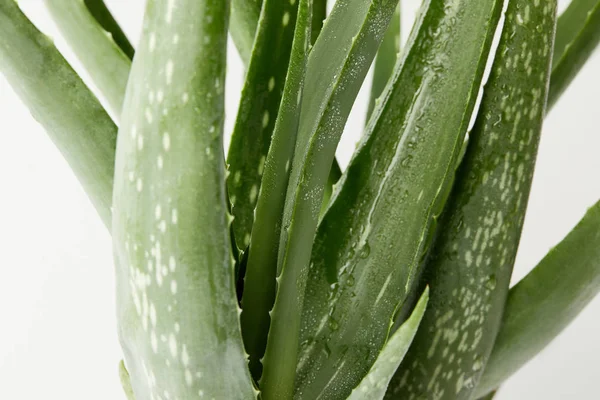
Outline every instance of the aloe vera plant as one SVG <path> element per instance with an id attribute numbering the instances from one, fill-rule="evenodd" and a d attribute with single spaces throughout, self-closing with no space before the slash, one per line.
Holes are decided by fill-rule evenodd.
<path id="1" fill-rule="evenodd" d="M 579 224 L 517 286 L 509 287 L 526 211 L 544 119 L 600 42 L 600 0 L 574 0 L 563 14 L 557 15 L 557 0 L 424 0 L 408 40 L 400 47 L 401 0 L 338 0 L 329 4 L 323 0 L 147 0 L 142 35 L 135 49 L 102 0 L 45 0 L 46 6 L 91 81 L 86 83 L 12 0 L 0 0 L 0 71 L 64 155 L 112 235 L 115 266 L 117 314 L 123 356 L 118 373 L 129 400 L 214 399 L 491 399 L 504 381 L 541 350 L 600 292 L 600 202 L 590 208 Z M 340 170 L 334 155 L 348 118 L 371 64 L 374 72 L 365 131 L 348 166 Z M 247 68 L 229 149 L 223 149 L 228 31 Z"/>

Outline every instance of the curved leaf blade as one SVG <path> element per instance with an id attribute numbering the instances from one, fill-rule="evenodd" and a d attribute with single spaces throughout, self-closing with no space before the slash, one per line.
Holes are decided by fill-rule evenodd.
<path id="1" fill-rule="evenodd" d="M 319 226 L 312 257 L 302 319 L 302 351 L 298 369 L 298 392 L 309 398 L 338 398 L 348 394 L 369 369 L 388 335 L 389 323 L 402 303 L 427 243 L 427 231 L 443 205 L 473 109 L 494 33 L 500 16 L 502 1 L 461 0 L 448 7 L 445 1 L 435 0 L 425 3 L 405 52 L 385 93 L 383 102 L 375 111 L 364 137 L 340 183 L 341 187 Z"/>
<path id="2" fill-rule="evenodd" d="M 147 4 L 141 45 L 136 55 L 126 95 L 124 118 L 118 140 L 114 197 L 113 236 L 116 270 L 119 335 L 135 396 L 139 399 L 159 398 L 168 393 L 171 398 L 189 399 L 205 396 L 223 399 L 251 399 L 256 397 L 246 363 L 239 323 L 225 189 L 225 172 L 223 156 L 224 84 L 229 2 L 206 0 L 150 0 Z M 151 92 L 156 92 L 157 99 L 152 100 Z"/>
<path id="3" fill-rule="evenodd" d="M 303 294 L 312 245 L 323 197 L 323 193 L 333 160 L 336 146 L 353 103 L 398 0 L 368 0 L 337 2 L 309 56 L 301 112 L 301 117 L 284 210 L 283 225 L 278 258 L 278 290 L 271 318 L 271 326 L 264 361 L 264 368 L 261 386 L 263 398 L 289 398 L 293 395 Z"/>
<path id="4" fill-rule="evenodd" d="M 575 228 L 554 248 L 545 257 L 529 274 L 510 290 L 501 326 L 495 345 L 476 392 L 476 396 L 482 396 L 496 388 L 505 380 L 548 345 L 585 307 L 600 291 L 600 201 L 590 208 Z"/>
<path id="5" fill-rule="evenodd" d="M 233 230 L 237 242 L 243 250 L 250 244 L 252 227 L 254 220 L 254 212 L 260 189 L 264 167 L 281 101 L 283 88 L 287 74 L 298 8 L 297 2 L 264 0 L 258 31 L 249 66 L 228 154 L 229 174 L 227 180 L 229 197 L 232 204 Z"/>
<path id="6" fill-rule="evenodd" d="M 548 99 L 548 111 L 552 108 L 592 54 L 600 42 L 600 0 L 572 0 L 569 6 L 558 20 L 553 65 L 553 70 Z"/>
<path id="7" fill-rule="evenodd" d="M 478 382 L 493 346 L 500 324 L 519 242 L 533 175 L 547 94 L 555 27 L 556 0 L 533 3 L 528 0 L 514 0 L 509 3 L 500 42 L 475 125 L 450 198 L 440 221 L 436 242 L 431 251 L 425 269 L 423 280 L 431 289 L 431 301 L 416 338 L 390 386 L 388 399 L 430 396 L 438 399 L 469 400 Z"/>
<path id="8" fill-rule="evenodd" d="M 301 0 L 298 10 L 298 14 L 287 75 L 270 145 L 264 164 L 264 172 L 258 195 L 255 212 L 256 218 L 253 226 L 243 292 L 241 321 L 245 347 L 250 356 L 250 367 L 255 379 L 260 378 L 262 367 L 260 361 L 265 351 L 270 320 L 269 313 L 273 306 L 276 288 L 276 276 L 278 248 L 286 190 L 289 177 L 289 165 L 293 156 L 300 113 L 299 97 L 301 100 L 311 29 L 311 15 L 310 2 Z M 288 8 L 278 0 L 264 0 L 263 11 L 278 24 Z M 265 28 L 264 35 L 268 37 L 274 34 Z M 267 55 L 265 62 L 268 66 L 273 64 Z M 257 43 L 259 43 L 263 34 L 259 31 Z"/>
<path id="9" fill-rule="evenodd" d="M 106 226 L 110 228 L 115 148 L 118 129 L 95 97 L 60 54 L 49 38 L 37 30 L 21 11 L 14 0 L 0 0 L 0 70 L 37 121 L 43 126 L 74 172 Z"/>
<path id="10" fill-rule="evenodd" d="M 114 116 L 117 122 L 120 118 L 124 95 L 131 65 L 131 60 L 112 39 L 110 35 L 96 20 L 82 1 L 64 0 L 45 0 L 45 4 L 56 24 L 81 63 L 89 74 L 91 79 L 107 102 L 110 113 Z"/>
<path id="11" fill-rule="evenodd" d="M 426 309 L 429 298 L 429 289 L 426 288 L 411 315 L 391 336 L 383 348 L 369 372 L 352 392 L 347 400 L 360 400 L 383 399 L 389 382 L 409 348 L 413 340 Z"/>

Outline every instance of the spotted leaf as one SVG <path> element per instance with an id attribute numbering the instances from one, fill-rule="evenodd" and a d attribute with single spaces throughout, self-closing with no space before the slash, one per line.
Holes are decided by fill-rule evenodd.
<path id="1" fill-rule="evenodd" d="M 532 179 L 546 101 L 555 26 L 556 1 L 531 2 L 527 0 L 514 0 L 509 3 L 503 32 L 475 125 L 449 201 L 439 224 L 438 236 L 427 263 L 423 280 L 431 289 L 431 301 L 415 341 L 390 386 L 388 398 L 404 398 L 430 395 L 439 399 L 470 399 L 488 358 L 498 331 L 519 241 Z"/>
<path id="2" fill-rule="evenodd" d="M 373 364 L 388 335 L 389 322 L 403 302 L 427 243 L 427 231 L 444 203 L 446 189 L 452 179 L 482 77 L 492 40 L 500 15 L 502 2 L 494 0 L 440 1 L 425 2 L 404 54 L 384 94 L 382 103 L 375 110 L 366 134 L 339 184 L 340 188 L 319 226 L 307 285 L 302 321 L 302 346 L 298 372 L 298 392 L 314 399 L 318 393 L 327 398 L 346 397 Z"/>
<path id="3" fill-rule="evenodd" d="M 256 397 L 246 362 L 240 329 L 235 291 L 225 187 L 225 171 L 223 157 L 224 85 L 229 1 L 205 0 L 148 0 L 141 41 L 133 65 L 126 96 L 123 121 L 118 140 L 114 197 L 113 236 L 116 270 L 119 335 L 136 399 L 180 398 L 252 399 Z"/>
<path id="4" fill-rule="evenodd" d="M 574 229 L 554 248 L 545 257 L 528 275 L 510 290 L 501 326 L 493 350 L 476 391 L 476 396 L 482 396 L 493 390 L 549 344 L 600 292 L 600 202 L 592 206 Z"/>

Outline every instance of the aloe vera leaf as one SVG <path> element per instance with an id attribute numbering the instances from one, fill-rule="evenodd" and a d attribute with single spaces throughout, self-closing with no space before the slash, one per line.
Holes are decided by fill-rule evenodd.
<path id="1" fill-rule="evenodd" d="M 236 121 L 227 158 L 229 172 L 227 180 L 229 197 L 232 204 L 233 226 L 236 241 L 243 250 L 249 245 L 254 218 L 254 214 L 266 158 L 268 153 L 274 126 L 278 113 L 288 68 L 297 14 L 298 2 L 264 0 L 258 31 L 243 89 Z"/>
<path id="2" fill-rule="evenodd" d="M 366 400 L 383 399 L 389 383 L 393 375 L 409 348 L 413 340 L 426 309 L 429 297 L 429 289 L 426 288 L 411 315 L 391 336 L 383 347 L 371 369 L 358 386 L 354 388 L 347 400 Z"/>
<path id="3" fill-rule="evenodd" d="M 256 399 L 246 362 L 238 316 L 229 232 L 223 154 L 224 88 L 229 1 L 205 0 L 148 0 L 141 43 L 134 60 L 124 107 L 124 118 L 118 139 L 114 196 L 113 235 L 116 269 L 119 334 L 135 397 L 141 399 L 165 397 L 187 399 L 202 397 L 225 399 Z"/>
<path id="4" fill-rule="evenodd" d="M 383 41 L 377 53 L 374 64 L 373 74 L 373 78 L 367 112 L 367 122 L 375 107 L 376 101 L 382 94 L 388 81 L 393 74 L 399 51 L 400 51 L 400 17 L 401 7 L 399 3 L 386 33 Z"/>
<path id="5" fill-rule="evenodd" d="M 600 201 L 590 208 L 575 228 L 554 248 L 545 257 L 529 274 L 510 290 L 501 326 L 492 353 L 475 394 L 481 396 L 496 388 L 505 380 L 548 345 L 585 307 L 600 291 Z"/>
<path id="6" fill-rule="evenodd" d="M 119 376 L 122 387 L 125 395 L 128 400 L 135 400 L 135 398 L 131 384 L 130 377 L 128 372 L 122 359 L 119 364 Z"/>
<path id="7" fill-rule="evenodd" d="M 60 54 L 50 39 L 39 31 L 35 27 L 21 11 L 14 0 L 0 0 L 0 70 L 17 94 L 29 109 L 33 116 L 44 128 L 64 157 L 79 180 L 106 226 L 110 227 L 115 148 L 116 144 L 117 128 L 96 98 Z"/>
<path id="8" fill-rule="evenodd" d="M 336 146 L 353 103 L 395 8 L 398 0 L 370 0 L 348 1 L 341 0 L 336 3 L 311 51 L 308 61 L 301 115 L 285 204 L 277 270 L 278 290 L 271 316 L 271 326 L 263 364 L 264 368 L 261 385 L 263 399 L 291 398 L 293 394 L 298 351 L 300 323 L 304 289 L 312 245 L 323 197 L 324 189 L 334 157 Z"/>
<path id="9" fill-rule="evenodd" d="M 341 187 L 319 226 L 306 290 L 302 320 L 302 349 L 298 367 L 297 392 L 308 398 L 336 398 L 347 394 L 368 370 L 385 341 L 389 328 L 388 323 L 405 297 L 427 245 L 428 229 L 443 206 L 462 146 L 501 11 L 502 1 L 461 0 L 450 3 L 438 0 L 425 2 L 403 56 L 384 94 L 383 102 L 376 109 L 360 145 L 340 183 Z"/>
<path id="10" fill-rule="evenodd" d="M 109 33 L 104 30 L 102 26 L 98 24 L 82 0 L 45 0 L 45 4 L 62 34 L 90 76 L 91 80 L 106 100 L 109 111 L 117 121 L 120 119 L 122 104 L 131 65 L 131 60 L 112 39 Z"/>
<path id="11" fill-rule="evenodd" d="M 263 0 L 231 0 L 231 23 L 229 29 L 234 42 L 237 48 L 241 58 L 245 65 L 249 64 L 252 53 L 255 36 L 257 28 Z"/>
<path id="12" fill-rule="evenodd" d="M 553 65 L 553 69 L 548 98 L 548 111 L 552 108 L 586 62 L 600 42 L 600 0 L 572 0 L 569 6 L 558 20 Z"/>
<path id="13" fill-rule="evenodd" d="M 135 51 L 129 40 L 105 4 L 103 0 L 83 0 L 85 5 L 94 18 L 102 27 L 105 31 L 109 33 L 116 44 L 129 59 L 132 60 Z"/>
<path id="14" fill-rule="evenodd" d="M 412 397 L 432 396 L 439 399 L 470 400 L 493 346 L 500 324 L 519 242 L 533 175 L 546 101 L 556 20 L 556 1 L 532 2 L 528 0 L 513 0 L 508 5 L 503 32 L 475 125 L 450 198 L 440 221 L 436 242 L 430 253 L 422 280 L 431 287 L 431 301 L 416 338 L 393 380 L 387 398 L 402 399 Z"/>
<path id="15" fill-rule="evenodd" d="M 289 177 L 289 163 L 293 156 L 300 111 L 298 100 L 302 95 L 311 26 L 311 9 L 308 1 L 302 1 L 294 6 L 279 0 L 264 0 L 261 23 L 249 71 L 247 91 L 243 94 L 251 95 L 247 101 L 256 103 L 256 97 L 262 97 L 261 104 L 270 99 L 269 114 L 275 116 L 272 141 L 269 132 L 264 132 L 262 147 L 271 145 L 268 150 L 258 149 L 261 155 L 258 173 L 256 163 L 251 164 L 251 154 L 246 154 L 246 166 L 248 175 L 255 177 L 252 189 L 236 193 L 249 193 L 256 198 L 235 200 L 247 203 L 246 208 L 252 218 L 255 204 L 256 221 L 253 227 L 243 290 L 241 321 L 245 347 L 249 355 L 250 368 L 255 379 L 259 379 L 261 372 L 261 360 L 265 350 L 270 319 L 269 314 L 275 300 L 277 259 L 279 239 L 286 189 Z M 273 37 L 286 38 L 278 45 L 292 48 L 283 61 L 278 60 L 270 43 Z M 283 26 L 281 22 L 284 15 L 297 14 L 295 25 Z M 244 133 L 244 148 L 248 148 L 255 139 L 249 139 L 253 129 L 249 129 Z M 265 86 L 269 93 L 256 93 L 260 86 Z M 266 109 L 260 104 L 254 107 L 260 110 Z M 280 101 L 281 105 L 274 103 Z"/>

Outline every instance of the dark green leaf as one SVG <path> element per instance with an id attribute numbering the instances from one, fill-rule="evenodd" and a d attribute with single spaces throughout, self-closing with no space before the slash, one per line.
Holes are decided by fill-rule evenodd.
<path id="1" fill-rule="evenodd" d="M 284 399 L 292 397 L 297 359 L 302 301 L 311 250 L 321 207 L 324 189 L 334 157 L 335 150 L 347 117 L 396 6 L 398 0 L 364 0 L 350 1 L 342 0 L 337 2 L 309 56 L 299 127 L 284 210 L 283 226 L 278 259 L 278 279 L 279 287 L 271 318 L 271 328 L 264 361 L 264 371 L 261 385 L 264 399 Z"/>
<path id="2" fill-rule="evenodd" d="M 298 7 L 297 1 L 292 5 L 287 1 L 276 0 L 272 1 L 264 0 L 258 31 L 249 66 L 228 154 L 229 173 L 227 180 L 229 197 L 232 204 L 232 212 L 234 216 L 233 229 L 237 244 L 244 250 L 250 243 L 254 214 L 266 158 L 279 109 L 287 73 Z"/>
<path id="3" fill-rule="evenodd" d="M 387 398 L 399 399 L 428 396 L 438 399 L 469 400 L 478 382 L 493 346 L 499 328 L 521 232 L 533 174 L 544 113 L 551 62 L 553 37 L 555 29 L 556 1 L 532 2 L 528 0 L 514 0 L 509 3 L 503 32 L 475 125 L 449 201 L 440 221 L 435 245 L 430 253 L 423 280 L 431 289 L 431 301 L 413 345 L 392 381 Z"/>
<path id="4" fill-rule="evenodd" d="M 249 177 L 256 176 L 249 193 L 259 199 L 236 199 L 236 203 L 246 202 L 248 217 L 254 218 L 254 201 L 256 201 L 256 220 L 253 226 L 243 291 L 241 320 L 245 346 L 250 356 L 250 367 L 254 377 L 258 380 L 261 370 L 260 359 L 264 356 L 270 320 L 269 314 L 275 299 L 275 282 L 278 248 L 285 197 L 289 176 L 289 165 L 293 155 L 300 112 L 299 98 L 301 98 L 311 29 L 311 11 L 307 1 L 302 1 L 299 9 L 279 0 L 264 0 L 263 9 L 263 21 L 270 19 L 271 23 L 261 24 L 249 72 L 249 78 L 253 77 L 253 71 L 257 71 L 256 76 L 266 75 L 264 80 L 269 82 L 269 93 L 260 94 L 266 100 L 271 95 L 273 107 L 267 109 L 272 116 L 279 115 L 274 123 L 273 140 L 265 135 L 262 139 L 270 146 L 268 153 L 262 150 L 257 177 L 257 162 L 250 164 L 250 153 L 246 158 Z M 272 37 L 287 35 L 294 32 L 294 26 L 282 27 L 281 20 L 284 15 L 298 11 L 298 16 L 293 44 L 285 43 L 285 46 L 292 47 L 289 69 L 283 69 L 277 59 L 273 60 L 274 52 L 268 46 Z M 238 151 L 247 151 L 257 144 L 248 143 L 253 130 L 245 132 L 244 146 L 239 147 Z M 274 104 L 274 100 L 281 98 L 281 106 Z M 257 92 L 256 88 L 249 88 L 248 93 Z M 262 183 L 259 190 L 256 189 L 262 176 Z M 251 96 L 248 101 L 257 103 Z M 271 74 L 276 74 L 277 78 L 270 78 Z"/>
<path id="5" fill-rule="evenodd" d="M 553 69 L 548 100 L 548 111 L 552 108 L 586 62 L 600 42 L 600 0 L 572 0 L 568 8 L 558 19 L 556 39 L 553 62 Z"/>
<path id="6" fill-rule="evenodd" d="M 578 225 L 536 266 L 534 270 L 510 290 L 502 323 L 494 348 L 476 392 L 476 396 L 482 396 L 494 389 L 543 349 L 568 325 L 600 291 L 600 202 L 590 208 Z"/>
<path id="7" fill-rule="evenodd" d="M 383 96 L 383 102 L 375 110 L 366 134 L 340 183 L 341 187 L 319 226 L 306 290 L 302 326 L 302 349 L 298 368 L 297 391 L 305 398 L 344 398 L 368 371 L 387 338 L 390 321 L 404 299 L 427 243 L 428 229 L 445 202 L 447 188 L 452 180 L 481 81 L 492 40 L 500 16 L 502 2 L 497 0 L 464 0 L 452 2 L 452 8 L 443 0 L 427 2 L 414 28 L 406 50 Z"/>

